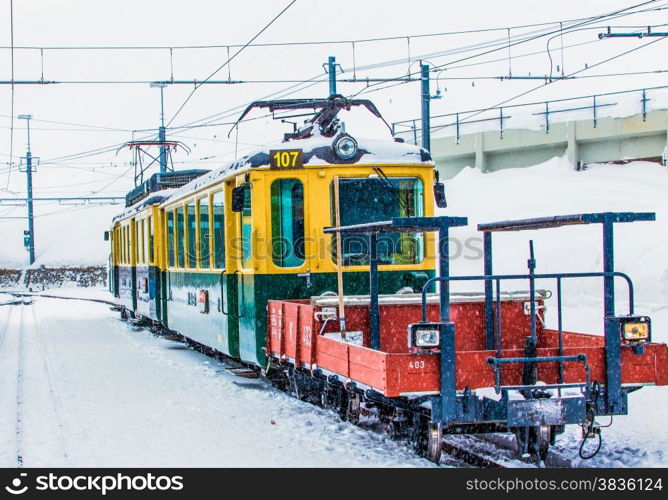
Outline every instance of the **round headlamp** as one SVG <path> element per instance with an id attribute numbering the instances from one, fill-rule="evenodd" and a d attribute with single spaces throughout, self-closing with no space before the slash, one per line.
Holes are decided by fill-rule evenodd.
<path id="1" fill-rule="evenodd" d="M 334 141 L 333 149 L 337 157 L 343 160 L 349 160 L 353 158 L 357 154 L 358 146 L 356 140 L 352 137 L 348 135 L 342 135 Z"/>

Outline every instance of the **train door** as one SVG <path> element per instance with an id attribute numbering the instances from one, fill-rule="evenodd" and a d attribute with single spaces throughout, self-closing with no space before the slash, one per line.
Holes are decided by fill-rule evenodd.
<path id="1" fill-rule="evenodd" d="M 173 210 L 169 210 L 165 212 L 164 221 L 164 229 L 166 248 L 163 253 L 164 263 L 163 270 L 161 273 L 161 306 L 162 322 L 165 327 L 169 327 L 168 318 L 168 303 L 172 297 L 171 277 L 169 269 L 175 267 L 175 214 Z"/>
<path id="2" fill-rule="evenodd" d="M 207 242 L 202 249 L 202 255 L 208 250 L 210 256 L 206 260 L 206 266 L 212 269 L 217 276 L 217 285 L 214 292 L 217 317 L 214 322 L 216 326 L 216 348 L 228 355 L 234 357 L 239 357 L 239 335 L 236 290 L 236 274 L 230 272 L 226 262 L 227 256 L 227 248 L 226 234 L 230 234 L 226 226 L 230 220 L 225 214 L 227 205 L 225 191 L 221 189 L 199 200 L 200 220 L 208 222 L 206 228 L 203 222 L 200 223 L 200 242 L 207 238 Z"/>
<path id="3" fill-rule="evenodd" d="M 110 266 L 111 278 L 110 280 L 111 292 L 114 297 L 118 298 L 120 297 L 119 288 L 120 283 L 119 266 L 121 246 L 120 225 L 116 223 L 111 233 L 111 249 Z"/>
<path id="4" fill-rule="evenodd" d="M 137 311 L 137 276 L 138 254 L 138 241 L 137 220 L 133 218 L 130 223 L 129 229 L 130 233 L 131 261 L 131 278 L 132 300 L 132 310 Z"/>
<path id="5" fill-rule="evenodd" d="M 232 190 L 231 205 L 232 211 L 231 215 L 234 222 L 232 228 L 234 232 L 228 239 L 230 255 L 227 262 L 232 261 L 236 279 L 232 278 L 237 283 L 236 298 L 237 302 L 236 306 L 237 322 L 239 330 L 239 355 L 242 360 L 259 365 L 263 365 L 265 361 L 264 344 L 263 339 L 265 335 L 262 330 L 266 313 L 256 297 L 256 283 L 258 259 L 254 253 L 258 229 L 254 224 L 255 212 L 257 208 L 255 198 L 259 199 L 257 188 L 244 176 L 237 180 L 238 186 Z"/>

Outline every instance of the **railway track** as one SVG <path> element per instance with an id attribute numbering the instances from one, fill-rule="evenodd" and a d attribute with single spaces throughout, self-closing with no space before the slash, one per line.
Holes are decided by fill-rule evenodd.
<path id="1" fill-rule="evenodd" d="M 20 317 L 18 329 L 18 352 L 17 375 L 16 404 L 16 422 L 15 429 L 16 451 L 16 466 L 19 468 L 23 467 L 23 421 L 24 387 L 25 343 L 25 326 L 24 321 L 25 303 L 16 306 L 20 308 Z"/>
<path id="2" fill-rule="evenodd" d="M 497 440 L 474 436 L 446 436 L 443 440 L 442 449 L 446 457 L 442 460 L 442 464 L 447 465 L 477 467 L 483 468 L 536 467 L 536 464 L 523 461 L 515 457 L 515 451 L 503 440 Z M 77 300 L 105 304 L 116 308 L 115 302 L 100 299 L 16 291 L 5 292 L 20 299 L 10 304 L 21 305 L 25 303 L 24 299 L 28 297 L 37 297 L 62 300 Z M 569 467 L 570 460 L 561 457 L 554 457 L 548 460 L 548 465 L 556 467 Z M 49 368 L 45 365 L 50 394 L 55 398 L 55 392 L 53 388 L 53 379 L 50 375 Z M 165 337 L 173 341 L 184 342 L 183 336 L 166 335 Z M 17 443 L 20 435 L 20 414 L 17 414 Z M 54 410 L 57 415 L 58 401 L 53 399 Z M 204 349 L 203 353 L 209 356 L 215 355 Z M 2 346 L 2 333 L 0 330 L 0 350 Z M 17 453 L 17 463 L 21 459 L 19 451 Z M 17 409 L 20 404 L 20 399 L 17 399 Z M 372 433 L 381 431 L 369 429 Z M 58 424 L 62 429 L 62 421 Z M 237 366 L 230 363 L 231 367 Z M 64 452 L 66 458 L 68 453 Z"/>
<path id="3" fill-rule="evenodd" d="M 42 360 L 42 369 L 46 383 L 46 391 L 48 392 L 51 409 L 53 413 L 53 423 L 57 430 L 57 438 L 60 443 L 59 448 L 65 461 L 69 462 L 68 448 L 65 436 L 65 423 L 63 419 L 63 405 L 59 395 L 57 380 L 54 375 L 49 348 L 44 336 L 44 330 L 38 317 L 35 306 L 31 307 L 32 318 L 33 335 L 36 339 L 35 343 L 40 352 Z"/>

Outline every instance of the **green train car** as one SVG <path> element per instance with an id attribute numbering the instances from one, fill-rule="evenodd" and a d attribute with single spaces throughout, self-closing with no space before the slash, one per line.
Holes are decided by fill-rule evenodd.
<path id="1" fill-rule="evenodd" d="M 191 340 L 258 368 L 267 365 L 267 304 L 269 299 L 298 299 L 338 292 L 336 245 L 322 229 L 339 223 L 345 225 L 405 217 L 433 215 L 435 202 L 442 203 L 443 189 L 428 151 L 396 140 L 362 140 L 347 134 L 337 115 L 339 111 L 361 104 L 380 116 L 370 101 L 351 101 L 334 95 L 328 99 L 308 101 L 277 101 L 253 103 L 273 109 L 315 108 L 319 109 L 303 128 L 286 136 L 283 142 L 262 149 L 212 171 L 192 171 L 157 174 L 127 195 L 127 208 L 113 220 L 111 229 L 110 288 L 123 314 L 175 332 Z M 400 233 L 380 243 L 380 293 L 392 294 L 408 287 L 417 292 L 434 273 L 436 248 L 432 235 Z M 344 295 L 367 294 L 369 289 L 368 241 L 349 235 L 341 238 L 343 286 Z"/>

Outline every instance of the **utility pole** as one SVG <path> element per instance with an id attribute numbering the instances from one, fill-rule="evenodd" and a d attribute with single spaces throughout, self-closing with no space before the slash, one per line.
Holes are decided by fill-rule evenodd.
<path id="1" fill-rule="evenodd" d="M 333 95 L 337 93 L 336 88 L 336 65 L 334 56 L 329 56 L 328 61 L 329 88 L 329 95 Z"/>
<path id="2" fill-rule="evenodd" d="M 156 87 L 160 88 L 161 116 L 161 124 L 159 128 L 158 135 L 158 141 L 162 143 L 166 143 L 166 132 L 164 120 L 164 97 L 163 93 L 164 87 L 168 84 L 160 82 L 152 82 L 149 87 Z M 167 171 L 167 156 L 166 145 L 162 144 L 160 147 L 159 159 L 160 173 L 163 173 Z"/>
<path id="3" fill-rule="evenodd" d="M 429 64 L 420 64 L 421 70 L 421 115 L 422 137 L 422 147 L 430 152 L 430 91 L 429 68 Z"/>
<path id="4" fill-rule="evenodd" d="M 27 187 L 28 224 L 28 233 L 27 235 L 28 241 L 24 241 L 27 245 L 29 253 L 29 261 L 31 266 L 35 261 L 35 243 L 34 220 L 33 205 L 32 182 L 32 155 L 30 147 L 30 127 L 29 125 L 32 115 L 29 114 L 25 115 L 18 115 L 18 119 L 25 119 L 27 123 L 27 150 L 25 158 L 26 160 Z"/>

